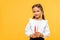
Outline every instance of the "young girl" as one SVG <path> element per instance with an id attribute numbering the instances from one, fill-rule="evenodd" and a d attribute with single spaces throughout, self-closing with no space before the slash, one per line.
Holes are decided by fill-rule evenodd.
<path id="1" fill-rule="evenodd" d="M 48 24 L 48 20 L 45 20 L 44 16 L 44 12 L 42 7 L 41 4 L 35 4 L 32 6 L 32 10 L 34 14 L 33 18 L 30 18 L 28 24 L 27 24 L 25 29 L 25 33 L 29 38 L 30 36 L 30 40 L 44 40 L 44 38 L 48 37 L 50 34 L 49 25 Z"/>

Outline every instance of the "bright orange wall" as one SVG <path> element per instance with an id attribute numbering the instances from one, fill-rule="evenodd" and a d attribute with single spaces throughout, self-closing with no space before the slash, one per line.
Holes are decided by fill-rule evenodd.
<path id="1" fill-rule="evenodd" d="M 51 33 L 49 38 L 46 38 L 46 40 L 58 40 L 56 39 L 60 40 L 60 34 L 59 36 L 60 32 L 60 0 L 0 0 L 0 40 L 27 40 L 30 38 L 27 38 L 24 32 L 26 32 L 24 30 L 27 23 L 30 17 L 31 18 L 33 16 L 32 9 L 31 8 L 33 4 L 37 3 L 41 3 L 44 9 L 45 13 L 46 20 L 47 18 L 49 23 Z"/>

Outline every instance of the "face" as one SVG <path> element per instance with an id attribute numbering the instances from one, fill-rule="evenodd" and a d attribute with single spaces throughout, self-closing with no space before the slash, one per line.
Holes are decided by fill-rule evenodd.
<path id="1" fill-rule="evenodd" d="M 32 10 L 34 14 L 35 18 L 40 18 L 42 14 L 41 10 L 39 9 L 41 8 L 36 7 L 35 6 Z"/>

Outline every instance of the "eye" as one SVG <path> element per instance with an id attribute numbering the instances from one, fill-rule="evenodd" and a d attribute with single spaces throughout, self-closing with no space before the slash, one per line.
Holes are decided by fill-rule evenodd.
<path id="1" fill-rule="evenodd" d="M 36 11 L 39 12 L 39 10 Z"/>
<path id="2" fill-rule="evenodd" d="M 35 13 L 35 11 L 32 12 Z"/>

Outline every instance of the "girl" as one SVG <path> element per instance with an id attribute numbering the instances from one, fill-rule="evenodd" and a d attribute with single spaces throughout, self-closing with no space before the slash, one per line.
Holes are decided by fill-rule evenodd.
<path id="1" fill-rule="evenodd" d="M 41 4 L 35 4 L 32 6 L 32 10 L 34 14 L 33 18 L 30 18 L 28 24 L 27 24 L 25 29 L 25 33 L 29 38 L 30 36 L 30 40 L 44 40 L 44 38 L 49 36 L 50 34 L 49 25 L 48 24 L 48 20 L 45 20 L 44 16 L 44 12 L 42 7 Z"/>

